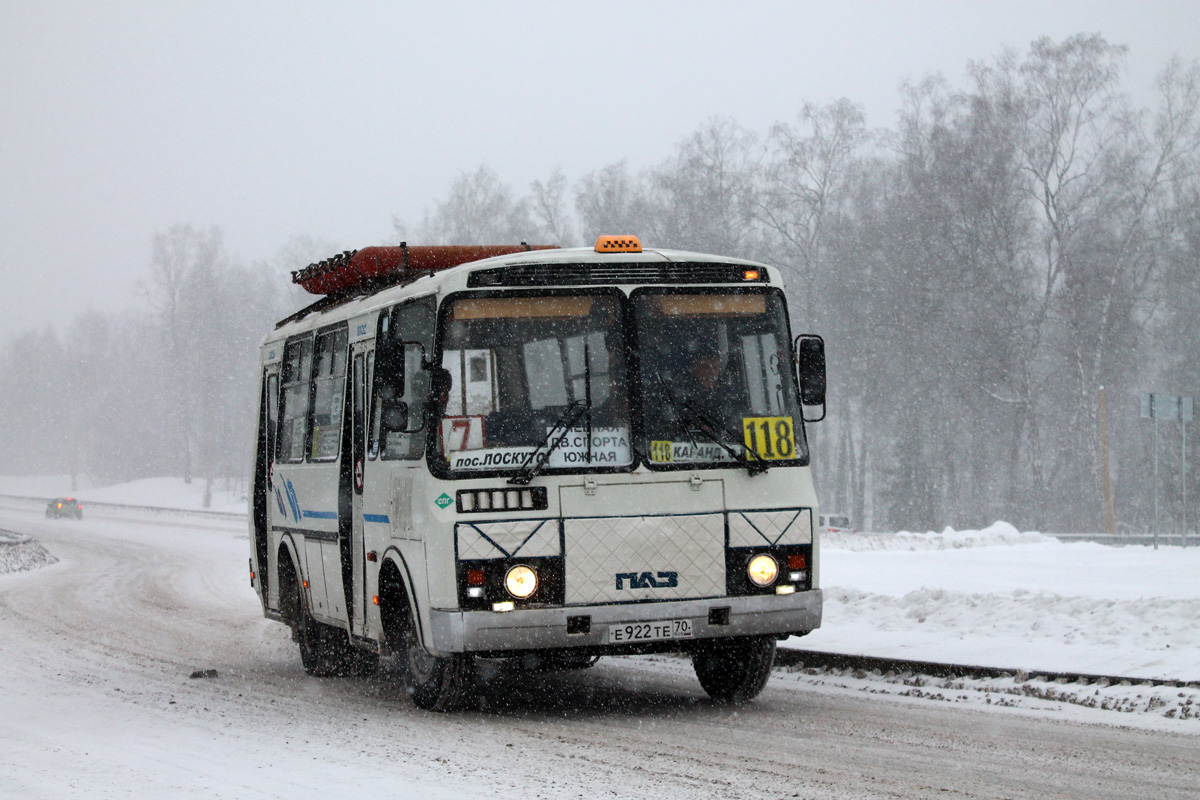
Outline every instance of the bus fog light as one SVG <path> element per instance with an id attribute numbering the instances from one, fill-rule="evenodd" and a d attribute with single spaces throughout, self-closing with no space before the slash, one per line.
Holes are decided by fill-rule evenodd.
<path id="1" fill-rule="evenodd" d="M 484 589 L 481 587 L 470 587 L 467 591 L 467 597 L 476 599 L 484 597 Z"/>
<path id="2" fill-rule="evenodd" d="M 806 576 L 806 573 L 802 571 L 794 571 L 789 573 L 789 581 L 793 583 L 798 583 L 804 581 Z"/>
<path id="3" fill-rule="evenodd" d="M 748 577 L 756 586 L 763 587 L 770 586 L 776 579 L 778 575 L 778 565 L 774 558 L 765 554 L 760 554 L 751 559 L 747 568 Z"/>
<path id="4" fill-rule="evenodd" d="M 537 576 L 533 569 L 523 565 L 518 565 L 509 570 L 505 578 L 505 586 L 509 593 L 516 598 L 523 599 L 530 597 L 537 589 Z"/>
<path id="5" fill-rule="evenodd" d="M 794 593 L 796 590 L 795 586 L 788 584 L 783 584 L 776 587 L 776 595 L 786 595 Z"/>
<path id="6" fill-rule="evenodd" d="M 515 604 L 511 601 L 504 601 L 502 602 L 497 602 L 492 604 L 492 610 L 495 612 L 507 612 L 515 610 Z"/>

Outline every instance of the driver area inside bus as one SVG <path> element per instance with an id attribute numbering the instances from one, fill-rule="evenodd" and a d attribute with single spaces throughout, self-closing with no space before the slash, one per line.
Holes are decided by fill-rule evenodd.
<path id="1" fill-rule="evenodd" d="M 472 297 L 453 299 L 443 321 L 440 365 L 448 377 L 435 450 L 453 469 L 518 468 L 536 453 L 550 449 L 549 466 L 619 466 L 631 463 L 622 317 L 619 297 L 609 293 L 582 295 Z"/>

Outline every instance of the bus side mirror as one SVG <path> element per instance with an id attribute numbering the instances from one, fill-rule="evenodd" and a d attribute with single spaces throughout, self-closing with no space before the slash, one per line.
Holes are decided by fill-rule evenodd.
<path id="1" fill-rule="evenodd" d="M 802 335 L 797 337 L 794 343 L 795 364 L 800 388 L 801 402 L 804 406 L 821 406 L 821 416 L 804 421 L 813 422 L 819 421 L 825 417 L 824 411 L 826 388 L 826 370 L 823 338 L 816 335 Z"/>
<path id="2" fill-rule="evenodd" d="M 382 427 L 389 432 L 407 432 L 409 421 L 409 411 L 407 402 L 396 400 L 384 404 L 382 411 Z"/>

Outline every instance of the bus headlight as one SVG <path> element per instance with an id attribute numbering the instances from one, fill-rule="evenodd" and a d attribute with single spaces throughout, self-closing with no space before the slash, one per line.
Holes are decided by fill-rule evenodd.
<path id="1" fill-rule="evenodd" d="M 529 598 L 537 589 L 537 575 L 529 566 L 519 565 L 511 568 L 507 573 L 505 579 L 505 585 L 508 592 L 513 596 L 519 599 Z"/>
<path id="2" fill-rule="evenodd" d="M 760 554 L 751 559 L 747 568 L 747 574 L 752 583 L 760 587 L 766 587 L 774 583 L 778 575 L 778 565 L 774 558 L 765 554 Z"/>

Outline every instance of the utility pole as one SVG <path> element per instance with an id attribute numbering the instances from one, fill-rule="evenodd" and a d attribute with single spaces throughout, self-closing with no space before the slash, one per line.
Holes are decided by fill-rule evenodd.
<path id="1" fill-rule="evenodd" d="M 1179 397 L 1179 404 L 1180 417 L 1182 428 L 1181 462 L 1182 492 L 1183 507 L 1182 512 L 1182 529 L 1183 547 L 1186 548 L 1188 544 L 1187 501 L 1187 472 L 1186 468 L 1187 438 L 1187 423 L 1192 421 L 1194 401 L 1192 397 Z"/>
<path id="2" fill-rule="evenodd" d="M 1099 406 L 1098 410 L 1101 457 L 1101 477 L 1103 501 L 1103 516 L 1105 533 L 1115 536 L 1116 532 L 1115 511 L 1113 498 L 1108 445 L 1108 433 L 1105 389 L 1102 385 L 1099 389 Z"/>

